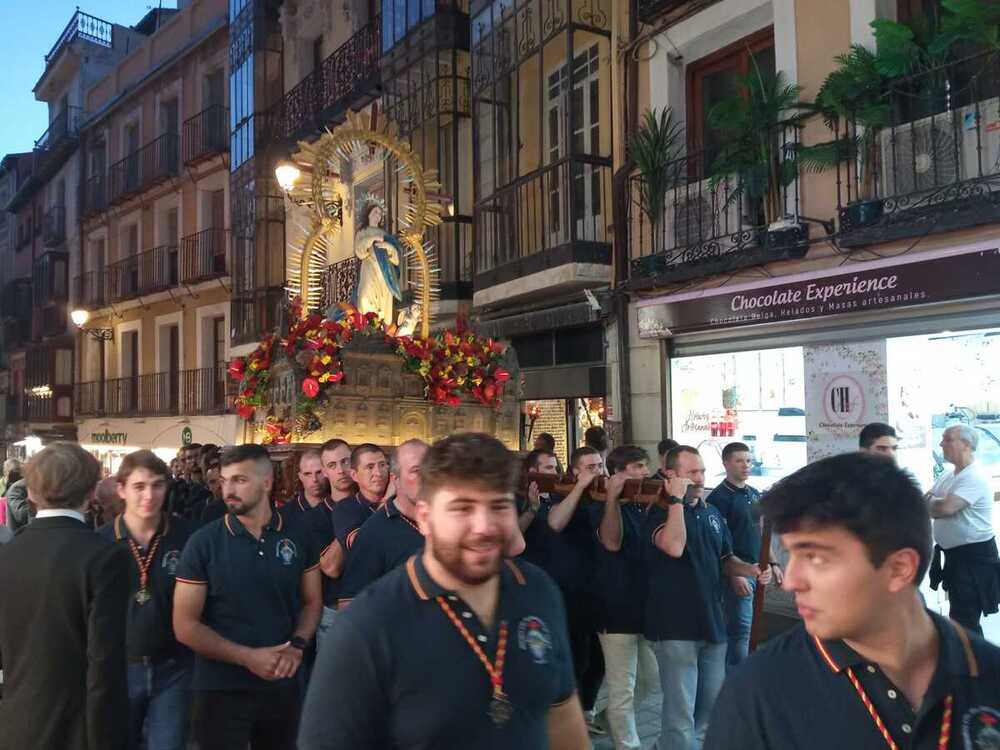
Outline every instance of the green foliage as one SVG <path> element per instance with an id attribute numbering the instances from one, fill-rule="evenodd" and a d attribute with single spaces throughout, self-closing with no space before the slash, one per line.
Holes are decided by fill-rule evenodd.
<path id="1" fill-rule="evenodd" d="M 644 114 L 640 125 L 631 138 L 628 145 L 629 155 L 637 166 L 643 178 L 641 185 L 640 202 L 643 212 L 647 215 L 653 230 L 654 244 L 658 239 L 667 193 L 677 184 L 680 157 L 683 149 L 683 127 L 674 121 L 671 109 L 667 106 L 657 115 L 656 110 L 647 110 Z"/>
<path id="2" fill-rule="evenodd" d="M 775 221 L 783 214 L 781 203 L 781 189 L 792 183 L 798 175 L 803 149 L 783 146 L 784 133 L 800 128 L 817 111 L 814 106 L 800 101 L 801 87 L 787 83 L 781 71 L 773 75 L 764 73 L 755 65 L 754 70 L 739 82 L 740 93 L 717 103 L 709 113 L 709 124 L 726 138 L 717 157 L 710 168 L 712 189 L 734 177 L 728 196 L 727 204 L 743 198 L 752 206 L 762 206 L 767 223 Z"/>

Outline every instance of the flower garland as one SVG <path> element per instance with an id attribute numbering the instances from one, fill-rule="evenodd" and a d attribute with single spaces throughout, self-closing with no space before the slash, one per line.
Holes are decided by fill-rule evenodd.
<path id="1" fill-rule="evenodd" d="M 499 364 L 506 347 L 490 338 L 480 338 L 460 322 L 457 328 L 426 338 L 397 335 L 397 325 L 387 325 L 374 313 L 363 314 L 349 305 L 340 305 L 345 314 L 340 320 L 328 320 L 317 314 L 301 317 L 301 300 L 297 297 L 291 302 L 290 317 L 295 322 L 284 339 L 268 334 L 248 357 L 233 359 L 228 368 L 229 376 L 240 383 L 234 405 L 237 415 L 246 421 L 253 420 L 256 410 L 265 406 L 275 346 L 302 372 L 301 390 L 295 407 L 296 421 L 292 428 L 274 416 L 268 416 L 263 425 L 263 443 L 290 443 L 294 432 L 302 435 L 320 427 L 314 408 L 329 396 L 333 385 L 344 380 L 340 351 L 357 335 L 382 336 L 387 344 L 403 359 L 403 368 L 424 378 L 425 398 L 437 404 L 460 405 L 464 393 L 479 403 L 496 408 L 501 404 L 504 387 L 511 375 Z"/>

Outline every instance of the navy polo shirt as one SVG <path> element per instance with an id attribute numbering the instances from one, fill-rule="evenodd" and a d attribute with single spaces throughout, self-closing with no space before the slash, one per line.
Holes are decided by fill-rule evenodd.
<path id="1" fill-rule="evenodd" d="M 370 502 L 359 493 L 337 502 L 332 511 L 332 521 L 336 538 L 346 552 L 351 548 L 355 537 L 360 527 L 375 511 L 379 507 L 378 503 Z"/>
<path id="2" fill-rule="evenodd" d="M 605 503 L 593 502 L 587 506 L 596 547 L 596 566 L 594 579 L 601 612 L 599 626 L 602 631 L 610 633 L 639 634 L 643 633 L 645 602 L 647 593 L 646 572 L 642 551 L 643 529 L 646 513 L 645 506 L 634 503 L 626 503 L 621 505 L 622 540 L 621 549 L 617 552 L 612 552 L 604 548 L 599 539 L 599 529 L 604 512 Z"/>
<path id="3" fill-rule="evenodd" d="M 550 708 L 573 698 L 575 687 L 565 616 L 559 592 L 545 573 L 529 563 L 504 562 L 500 575 L 499 597 L 494 625 L 487 629 L 460 596 L 442 588 L 429 577 L 419 556 L 414 556 L 366 589 L 344 612 L 330 636 L 330 645 L 320 650 L 302 716 L 298 747 L 314 750 L 452 750 L 459 748 L 513 748 L 529 750 L 548 748 L 547 715 Z M 491 664 L 495 663 L 501 622 L 508 630 L 502 686 L 514 710 L 510 720 L 498 728 L 487 715 L 493 692 L 488 672 L 442 608 L 447 606 L 481 647 Z"/>
<path id="4" fill-rule="evenodd" d="M 321 503 L 316 506 L 311 506 L 305 497 L 303 492 L 299 491 L 291 500 L 282 505 L 281 510 L 286 516 L 297 513 L 306 514 L 316 507 L 320 507 Z"/>
<path id="5" fill-rule="evenodd" d="M 820 641 L 809 635 L 801 625 L 770 642 L 728 677 L 715 706 L 704 747 L 716 750 L 765 750 L 789 748 L 809 748 L 813 750 L 842 750 L 846 748 L 884 748 L 888 747 L 846 672 L 852 670 L 896 744 L 901 748 L 937 750 L 946 695 L 953 697 L 949 750 L 973 750 L 1000 747 L 1000 648 L 967 631 L 959 632 L 951 621 L 929 612 L 940 637 L 939 659 L 922 703 L 915 711 L 905 696 L 876 664 L 869 663 L 842 641 Z"/>
<path id="6" fill-rule="evenodd" d="M 312 532 L 314 543 L 320 558 L 325 553 L 336 538 L 333 523 L 333 513 L 339 503 L 333 502 L 330 498 L 326 498 L 321 504 L 305 512 L 302 517 Z M 335 608 L 340 592 L 342 577 L 334 579 L 323 573 L 322 578 L 323 600 L 326 607 Z M 351 498 L 344 498 L 341 502 L 345 501 Z"/>
<path id="7" fill-rule="evenodd" d="M 175 639 L 172 622 L 175 575 L 183 549 L 195 529 L 194 525 L 180 518 L 170 517 L 164 513 L 157 533 L 161 538 L 148 570 L 147 588 L 151 598 L 141 605 L 134 598 L 140 588 L 140 574 L 138 564 L 130 551 L 129 593 L 127 617 L 126 654 L 129 661 L 147 659 L 155 663 L 174 658 L 189 658 L 192 653 Z M 97 531 L 100 535 L 129 549 L 129 539 L 134 541 L 121 515 Z M 144 559 L 149 550 L 139 545 L 140 554 Z"/>
<path id="8" fill-rule="evenodd" d="M 759 503 L 760 493 L 748 484 L 741 488 L 735 486 L 727 480 L 723 480 L 706 498 L 706 502 L 715 506 L 726 520 L 732 539 L 733 552 L 742 561 L 756 563 L 759 559 L 761 543 L 761 530 L 758 522 L 754 520 L 755 506 Z"/>
<path id="9" fill-rule="evenodd" d="M 563 501 L 563 496 L 551 494 L 549 498 L 543 498 L 538 512 L 525 533 L 525 558 L 539 565 L 549 574 L 564 593 L 589 592 L 593 590 L 593 579 L 595 559 L 595 542 L 586 505 L 591 502 L 586 496 L 581 499 L 569 522 L 560 533 L 555 531 L 548 525 L 548 516 L 552 507 Z"/>
<path id="10" fill-rule="evenodd" d="M 264 527 L 259 540 L 249 533 L 233 513 L 210 523 L 193 534 L 184 550 L 176 574 L 178 580 L 209 587 L 201 621 L 221 636 L 236 643 L 253 648 L 273 646 L 289 641 L 295 631 L 302 607 L 301 584 L 303 574 L 318 567 L 318 556 L 311 533 L 298 516 L 289 517 L 275 511 L 268 525 Z M 238 665 L 208 659 L 197 655 L 193 688 L 201 690 L 263 689 L 274 685 Z"/>
<path id="11" fill-rule="evenodd" d="M 700 502 L 694 506 L 684 504 L 684 517 L 687 539 L 683 554 L 678 558 L 671 557 L 655 546 L 653 539 L 656 533 L 667 522 L 668 510 L 653 506 L 647 512 L 643 533 L 643 550 L 647 573 L 648 589 L 646 604 L 644 636 L 649 640 L 686 640 L 722 643 L 728 640 L 722 606 L 722 564 L 732 553 L 730 536 L 724 520 L 715 506 Z"/>
<path id="12" fill-rule="evenodd" d="M 349 558 L 341 580 L 340 603 L 345 605 L 371 584 L 421 550 L 424 545 L 424 538 L 414 522 L 399 511 L 393 499 L 386 503 L 362 524 L 353 542 Z"/>

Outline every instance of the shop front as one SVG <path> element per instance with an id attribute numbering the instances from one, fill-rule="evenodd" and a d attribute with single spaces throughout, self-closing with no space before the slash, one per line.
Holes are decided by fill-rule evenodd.
<path id="1" fill-rule="evenodd" d="M 810 461 L 858 448 L 858 434 L 865 424 L 875 421 L 893 424 L 901 440 L 898 462 L 913 473 L 925 491 L 946 467 L 938 444 L 947 425 L 964 423 L 976 430 L 980 438 L 978 457 L 1000 496 L 1000 253 L 995 243 L 855 264 L 837 273 L 804 273 L 762 283 L 744 284 L 635 302 L 640 336 L 667 339 L 665 403 L 668 435 L 699 448 L 706 461 L 707 484 L 714 485 L 724 476 L 720 453 L 726 442 L 742 441 L 752 449 L 754 465 L 750 483 L 762 490 Z M 1000 513 L 994 515 L 1000 534 Z"/>
<path id="2" fill-rule="evenodd" d="M 167 462 L 175 457 L 178 450 L 185 445 L 211 443 L 222 446 L 235 444 L 243 442 L 244 423 L 234 415 L 225 415 L 217 417 L 154 418 L 130 420 L 124 419 L 93 419 L 81 421 L 78 428 L 80 444 L 98 458 L 107 471 L 114 473 L 125 455 L 138 449 L 150 449 Z"/>

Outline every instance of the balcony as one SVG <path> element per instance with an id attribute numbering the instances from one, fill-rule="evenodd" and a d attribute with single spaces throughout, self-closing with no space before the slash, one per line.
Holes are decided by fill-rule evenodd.
<path id="1" fill-rule="evenodd" d="M 285 94 L 284 99 L 268 113 L 264 123 L 265 137 L 282 140 L 300 140 L 326 127 L 344 121 L 347 109 L 360 110 L 379 95 L 381 90 L 380 62 L 381 58 L 381 22 L 379 16 L 374 22 L 361 29 L 325 59 L 318 68 Z"/>
<path id="2" fill-rule="evenodd" d="M 862 144 L 855 158 L 838 166 L 838 199 L 841 246 L 855 247 L 1000 222 L 1000 96 L 1000 55 L 994 52 L 964 59 L 920 74 L 892 81 L 888 90 L 889 124 L 862 141 L 857 135 L 864 129 L 858 120 L 846 123 L 847 132 L 836 134 Z"/>
<path id="3" fill-rule="evenodd" d="M 38 338 L 50 338 L 59 337 L 67 334 L 68 324 L 68 311 L 65 303 L 55 303 L 44 306 L 36 317 L 38 324 Z"/>
<path id="4" fill-rule="evenodd" d="M 796 224 L 770 231 L 764 213 L 764 198 L 754 198 L 740 188 L 740 177 L 734 176 L 714 182 L 708 175 L 714 155 L 704 150 L 695 150 L 667 165 L 667 191 L 655 226 L 641 205 L 648 186 L 641 175 L 630 177 L 628 209 L 630 268 L 629 289 L 638 289 L 733 271 L 784 258 L 803 256 L 808 246 L 807 226 Z M 780 206 L 798 208 L 797 180 L 790 186 L 782 189 L 777 201 Z M 782 136 L 783 144 L 780 153 L 787 153 L 796 143 L 788 133 Z"/>
<path id="5" fill-rule="evenodd" d="M 96 271 L 89 271 L 75 277 L 73 286 L 75 306 L 89 310 L 99 309 L 106 305 L 105 286 L 105 273 Z"/>
<path id="6" fill-rule="evenodd" d="M 556 290 L 569 291 L 610 283 L 611 248 L 608 227 L 611 221 L 610 181 L 611 169 L 608 158 L 580 156 L 573 159 L 565 159 L 518 179 L 477 204 L 474 217 L 475 287 L 474 303 L 477 307 L 515 298 L 549 296 Z"/>
<path id="7" fill-rule="evenodd" d="M 213 367 L 189 370 L 121 377 L 102 382 L 94 381 L 77 384 L 75 388 L 76 415 L 81 416 L 142 417 L 189 415 L 224 414 L 230 411 L 232 399 L 236 394 L 236 384 L 228 377 L 226 364 L 220 364 Z"/>
<path id="8" fill-rule="evenodd" d="M 233 341 L 235 345 L 257 342 L 265 333 L 273 332 L 277 325 L 279 313 L 288 301 L 287 293 L 283 287 L 272 287 L 263 289 L 249 290 L 234 294 L 231 301 L 231 318 L 234 331 Z"/>
<path id="9" fill-rule="evenodd" d="M 690 0 L 638 0 L 637 7 L 637 16 L 640 23 L 649 24 L 668 11 L 679 7 L 689 3 Z"/>
<path id="10" fill-rule="evenodd" d="M 44 214 L 42 228 L 43 244 L 47 247 L 56 247 L 62 244 L 66 238 L 66 211 L 64 206 L 53 206 Z"/>
<path id="11" fill-rule="evenodd" d="M 221 228 L 210 228 L 189 236 L 182 238 L 180 261 L 180 283 L 191 284 L 225 276 L 227 272 L 227 232 Z"/>
<path id="12" fill-rule="evenodd" d="M 113 45 L 113 25 L 106 21 L 77 10 L 56 42 L 45 57 L 47 68 L 58 57 L 62 50 L 71 44 L 74 40 L 80 39 L 110 49 Z"/>
<path id="13" fill-rule="evenodd" d="M 81 217 L 90 217 L 106 210 L 108 206 L 107 179 L 103 174 L 94 176 L 82 182 L 80 198 L 81 203 L 80 210 Z"/>
<path id="14" fill-rule="evenodd" d="M 178 285 L 178 252 L 176 246 L 160 246 L 121 260 L 107 266 L 105 270 L 105 299 L 111 302 L 119 302 L 145 295 L 161 292 Z"/>
<path id="15" fill-rule="evenodd" d="M 32 280 L 34 303 L 35 308 L 41 308 L 55 302 L 66 302 L 68 298 L 68 256 L 67 252 L 48 251 L 40 256 L 34 263 L 32 271 Z"/>
<path id="16" fill-rule="evenodd" d="M 214 155 L 228 152 L 229 144 L 229 132 L 228 109 L 222 105 L 212 105 L 183 123 L 183 161 L 185 165 L 196 163 Z"/>
<path id="17" fill-rule="evenodd" d="M 51 122 L 48 128 L 36 142 L 34 147 L 35 167 L 35 173 L 42 179 L 60 166 L 76 145 L 82 116 L 82 108 L 70 106 L 62 110 Z"/>
<path id="18" fill-rule="evenodd" d="M 176 133 L 166 133 L 111 166 L 108 173 L 109 191 L 109 204 L 116 204 L 164 180 L 177 176 L 179 167 L 178 151 L 179 137 Z"/>

